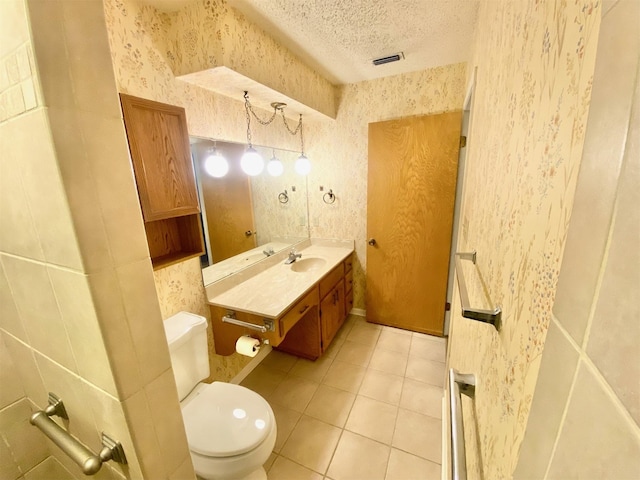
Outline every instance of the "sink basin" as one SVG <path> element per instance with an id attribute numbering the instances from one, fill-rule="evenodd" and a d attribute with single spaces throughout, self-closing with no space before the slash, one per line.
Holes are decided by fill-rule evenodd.
<path id="1" fill-rule="evenodd" d="M 321 268 L 326 264 L 326 260 L 322 258 L 314 257 L 305 258 L 299 259 L 295 262 L 291 264 L 291 270 L 298 272 L 308 272 L 317 270 Z"/>

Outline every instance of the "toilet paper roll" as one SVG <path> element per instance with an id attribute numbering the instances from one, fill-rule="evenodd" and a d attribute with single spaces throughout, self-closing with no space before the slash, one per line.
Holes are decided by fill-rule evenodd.
<path id="1" fill-rule="evenodd" d="M 255 357 L 260 349 L 260 340 L 254 338 L 249 336 L 242 336 L 237 339 L 236 345 L 236 351 L 240 354 L 251 357 Z"/>

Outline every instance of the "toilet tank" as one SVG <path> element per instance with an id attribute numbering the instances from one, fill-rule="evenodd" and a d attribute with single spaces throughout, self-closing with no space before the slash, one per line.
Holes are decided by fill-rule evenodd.
<path id="1" fill-rule="evenodd" d="M 186 312 L 180 312 L 164 320 L 164 327 L 169 347 L 172 366 L 180 401 L 184 399 L 199 382 L 209 376 L 210 372 L 206 329 L 208 324 L 204 317 Z"/>

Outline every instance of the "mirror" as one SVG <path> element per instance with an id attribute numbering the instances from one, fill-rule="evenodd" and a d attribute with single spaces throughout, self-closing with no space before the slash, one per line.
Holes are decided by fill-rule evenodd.
<path id="1" fill-rule="evenodd" d="M 199 192 L 206 249 L 202 262 L 205 285 L 222 278 L 308 238 L 309 232 L 307 189 L 307 177 L 296 174 L 294 164 L 300 152 L 254 146 L 265 160 L 265 168 L 261 174 L 251 177 L 242 171 L 239 163 L 247 145 L 201 138 L 191 137 L 190 142 Z M 214 148 L 227 160 L 229 167 L 227 174 L 220 178 L 213 177 L 205 171 L 205 163 Z M 267 164 L 274 155 L 284 166 L 281 176 L 272 176 L 266 169 Z"/>

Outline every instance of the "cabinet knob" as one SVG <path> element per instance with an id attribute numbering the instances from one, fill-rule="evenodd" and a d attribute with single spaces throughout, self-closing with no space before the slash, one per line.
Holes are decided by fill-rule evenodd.
<path id="1" fill-rule="evenodd" d="M 370 238 L 368 241 L 368 244 L 371 246 L 375 246 L 377 242 L 376 241 L 374 238 Z"/>

